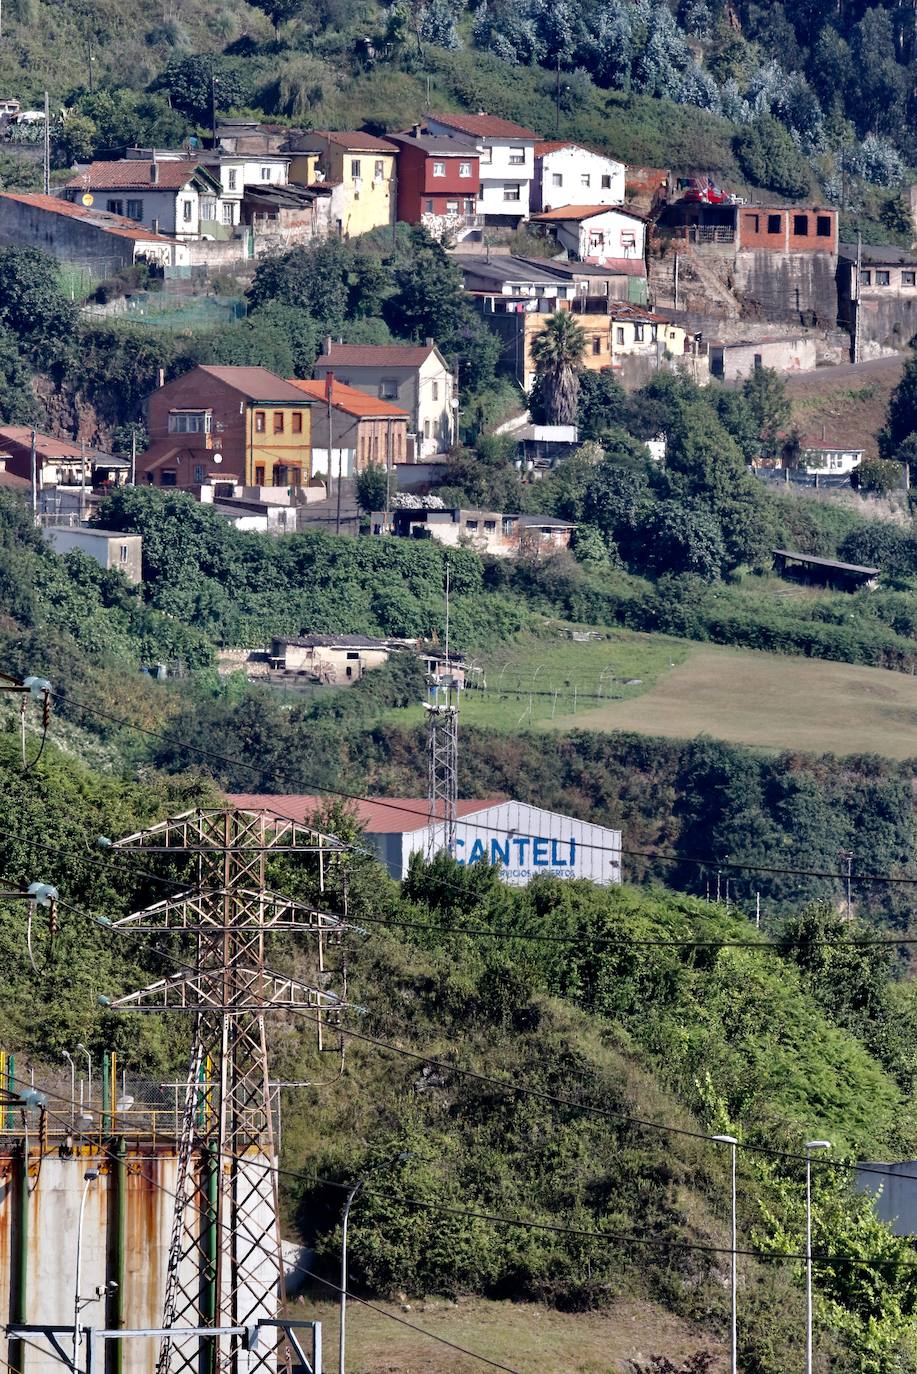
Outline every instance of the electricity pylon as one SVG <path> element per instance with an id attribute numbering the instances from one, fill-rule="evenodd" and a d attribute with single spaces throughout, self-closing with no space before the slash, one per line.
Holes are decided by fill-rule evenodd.
<path id="1" fill-rule="evenodd" d="M 275 1320 L 284 1297 L 274 1137 L 274 1110 L 269 1079 L 265 1013 L 310 1008 L 320 1023 L 345 1008 L 344 1000 L 327 990 L 321 949 L 326 935 L 344 930 L 341 918 L 266 890 L 267 856 L 290 852 L 316 855 L 322 887 L 329 860 L 345 846 L 312 828 L 260 812 L 233 808 L 195 809 L 115 842 L 114 849 L 193 858 L 195 888 L 112 923 L 116 929 L 186 934 L 195 938 L 188 964 L 145 988 L 109 1002 L 113 1009 L 160 1012 L 182 1010 L 195 1018 L 182 1118 L 162 1323 L 163 1328 L 232 1326 L 251 1329 L 258 1320 Z M 163 1337 L 156 1374 L 275 1374 L 279 1359 L 290 1362 L 277 1340 L 263 1338 L 253 1350 L 242 1337 L 210 1336 L 191 1343 Z M 281 931 L 316 936 L 317 987 L 268 969 L 265 964 L 265 936 Z"/>
<path id="2" fill-rule="evenodd" d="M 459 676 L 447 662 L 445 674 L 429 678 L 429 701 L 424 704 L 428 715 L 428 793 L 429 815 L 427 835 L 427 858 L 432 859 L 439 850 L 444 850 L 451 857 L 455 857 L 456 841 L 458 786 L 458 752 Z M 442 843 L 437 842 L 437 828 L 441 827 Z"/>

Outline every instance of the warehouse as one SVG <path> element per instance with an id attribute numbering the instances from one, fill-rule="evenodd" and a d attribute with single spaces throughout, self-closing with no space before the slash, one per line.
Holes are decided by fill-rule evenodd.
<path id="1" fill-rule="evenodd" d="M 510 885 L 524 886 L 535 876 L 544 875 L 567 878 L 585 878 L 604 885 L 621 882 L 621 832 L 510 799 L 496 798 L 480 800 L 460 800 L 457 807 L 456 858 L 461 865 L 479 862 L 500 863 L 502 879 Z M 431 821 L 426 798 L 371 798 L 352 803 L 369 845 L 394 878 L 403 878 L 407 873 L 412 854 L 427 851 Z M 327 799 L 315 796 L 283 794 L 235 794 L 226 798 L 232 805 L 253 810 L 265 810 L 300 822 L 310 818 L 327 804 Z M 434 826 L 433 849 L 443 848 L 443 826 Z"/>

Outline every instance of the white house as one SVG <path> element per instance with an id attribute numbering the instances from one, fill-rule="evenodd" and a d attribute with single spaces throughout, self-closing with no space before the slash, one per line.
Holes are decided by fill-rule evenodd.
<path id="1" fill-rule="evenodd" d="M 476 210 L 484 216 L 484 224 L 516 226 L 529 217 L 531 205 L 531 189 L 535 174 L 534 151 L 539 135 L 514 123 L 481 113 L 477 115 L 441 114 L 426 116 L 424 129 L 431 134 L 462 135 L 472 139 L 479 155 L 481 186 Z"/>
<path id="2" fill-rule="evenodd" d="M 543 211 L 573 204 L 620 205 L 625 200 L 625 164 L 571 142 L 550 141 L 537 143 L 534 150 L 535 171 L 532 196 L 532 210 Z"/>
<path id="3" fill-rule="evenodd" d="M 848 441 L 837 438 L 814 437 L 804 436 L 799 439 L 798 458 L 794 461 L 787 461 L 786 466 L 802 469 L 809 474 L 823 474 L 848 475 L 862 463 L 865 452 L 864 448 Z"/>
<path id="4" fill-rule="evenodd" d="M 223 222 L 222 187 L 218 176 L 197 161 L 173 158 L 143 160 L 131 158 L 118 161 L 95 161 L 78 173 L 65 185 L 65 196 L 69 201 L 97 207 L 141 224 L 154 232 L 184 239 L 196 239 L 208 233 L 208 227 Z"/>
<path id="5" fill-rule="evenodd" d="M 604 266 L 626 261 L 643 261 L 645 256 L 646 219 L 636 212 L 620 206 L 611 207 L 598 204 L 571 204 L 533 215 L 531 220 L 543 224 L 555 233 L 558 245 L 581 260 Z"/>
<path id="6" fill-rule="evenodd" d="M 413 456 L 415 461 L 449 450 L 455 441 L 455 415 L 457 396 L 454 379 L 445 360 L 431 338 L 425 344 L 361 345 L 335 344 L 328 338 L 324 351 L 315 362 L 315 378 L 324 379 L 330 372 L 336 381 L 392 404 L 407 413 L 409 442 L 413 439 Z"/>
<path id="7" fill-rule="evenodd" d="M 458 864 L 499 863 L 501 880 L 510 885 L 523 887 L 536 876 L 589 879 L 600 885 L 620 884 L 622 832 L 514 800 L 495 798 L 480 800 L 458 800 L 455 854 Z M 355 810 L 367 842 L 395 879 L 407 877 L 411 855 L 444 846 L 443 824 L 430 823 L 429 802 L 423 798 L 375 798 L 356 801 Z M 297 821 L 308 821 L 326 803 L 324 798 L 306 795 L 236 794 L 226 798 L 234 806 L 277 815 Z"/>

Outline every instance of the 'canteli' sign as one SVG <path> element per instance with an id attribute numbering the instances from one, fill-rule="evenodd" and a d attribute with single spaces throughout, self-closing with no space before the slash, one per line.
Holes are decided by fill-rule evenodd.
<path id="1" fill-rule="evenodd" d="M 499 863 L 510 872 L 522 877 L 521 870 L 531 868 L 569 870 L 575 867 L 577 848 L 576 838 L 563 839 L 519 835 L 507 838 L 503 844 L 495 837 L 490 838 L 489 846 L 480 838 L 475 839 L 466 858 L 463 853 L 467 842 L 459 836 L 456 840 L 456 860 L 461 865 L 484 861 Z"/>

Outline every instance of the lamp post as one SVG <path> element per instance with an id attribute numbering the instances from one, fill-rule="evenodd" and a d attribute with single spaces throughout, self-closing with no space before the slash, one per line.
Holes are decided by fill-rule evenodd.
<path id="1" fill-rule="evenodd" d="M 812 1256 L 811 1233 L 812 1212 L 811 1193 L 811 1152 L 831 1149 L 830 1141 L 823 1140 L 810 1140 L 805 1142 L 806 1158 L 806 1362 L 805 1366 L 806 1374 L 812 1374 L 813 1356 L 813 1311 L 812 1288 Z"/>
<path id="2" fill-rule="evenodd" d="M 348 1284 L 348 1271 L 347 1248 L 349 1215 L 353 1202 L 366 1183 L 371 1174 L 380 1168 L 415 1157 L 411 1152 L 401 1152 L 392 1159 L 384 1160 L 371 1168 L 360 1178 L 354 1182 L 345 1199 L 342 1218 L 341 1267 L 339 1317 L 339 1349 L 338 1374 L 345 1374 L 346 1322 L 346 1304 Z"/>
<path id="3" fill-rule="evenodd" d="M 80 1041 L 75 1047 L 78 1052 L 83 1054 L 86 1058 L 88 1066 L 88 1090 L 87 1094 L 89 1106 L 91 1107 L 92 1093 L 92 1058 L 91 1054 L 84 1044 Z"/>
<path id="4" fill-rule="evenodd" d="M 730 1146 L 731 1162 L 731 1342 L 730 1346 L 731 1356 L 731 1374 L 737 1374 L 737 1201 L 736 1178 L 737 1148 L 738 1142 L 735 1137 L 724 1134 L 718 1134 L 711 1137 L 713 1141 Z"/>
<path id="5" fill-rule="evenodd" d="M 72 1130 L 75 1114 L 75 1065 L 72 1057 L 67 1051 L 63 1051 L 63 1056 L 70 1066 L 70 1084 L 71 1088 L 70 1097 L 70 1124 Z"/>
<path id="6" fill-rule="evenodd" d="M 77 1233 L 75 1285 L 74 1290 L 74 1324 L 72 1354 L 72 1367 L 74 1374 L 77 1374 L 79 1346 L 79 1317 L 81 1305 L 80 1290 L 81 1285 L 82 1235 L 86 1201 L 90 1187 L 99 1177 L 99 1169 L 88 1169 L 85 1174 L 80 1206 Z"/>

